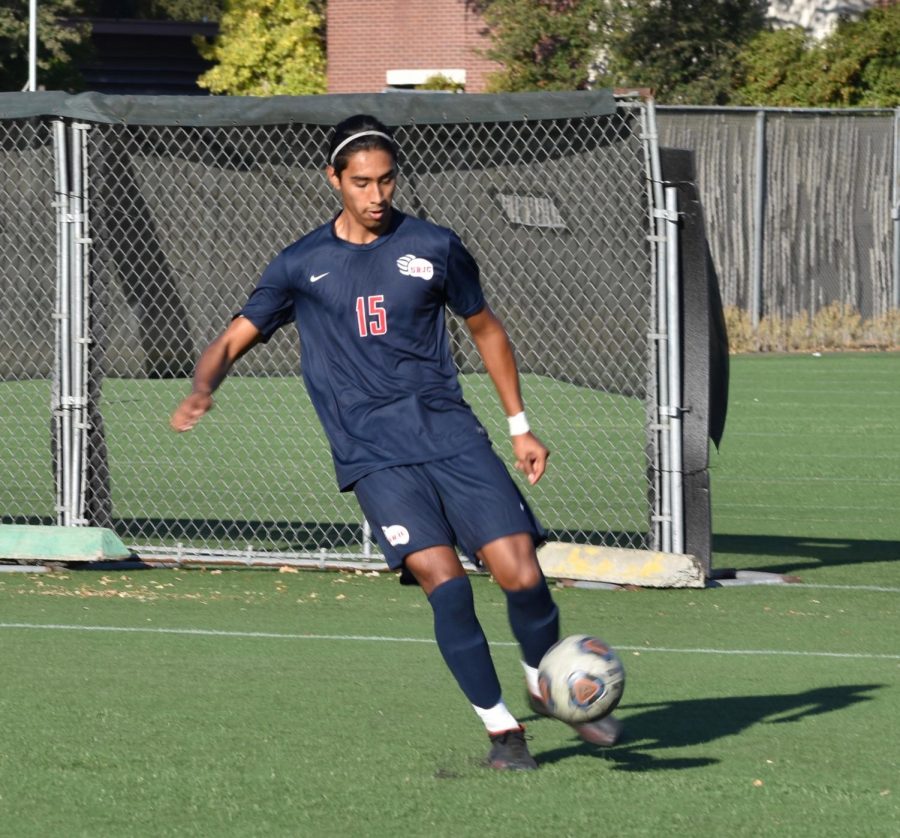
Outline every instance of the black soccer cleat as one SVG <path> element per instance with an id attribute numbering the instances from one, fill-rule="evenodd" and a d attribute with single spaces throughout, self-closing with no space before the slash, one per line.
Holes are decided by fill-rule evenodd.
<path id="1" fill-rule="evenodd" d="M 524 727 L 511 730 L 490 734 L 491 747 L 485 763 L 490 767 L 498 770 L 513 771 L 525 771 L 536 770 L 539 766 L 529 753 L 524 734 Z"/>
<path id="2" fill-rule="evenodd" d="M 406 586 L 416 586 L 420 584 L 411 571 L 404 564 L 400 566 L 399 581 L 400 584 Z"/>
<path id="3" fill-rule="evenodd" d="M 610 714 L 597 720 L 583 723 L 568 723 L 582 740 L 591 744 L 606 747 L 614 746 L 621 738 L 624 727 L 621 721 Z M 541 698 L 527 691 L 528 704 L 534 712 L 544 716 L 555 718 Z"/>

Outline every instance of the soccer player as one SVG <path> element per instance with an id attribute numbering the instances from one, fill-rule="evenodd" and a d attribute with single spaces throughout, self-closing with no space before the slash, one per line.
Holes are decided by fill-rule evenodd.
<path id="1" fill-rule="evenodd" d="M 537 664 L 559 635 L 559 615 L 534 552 L 544 534 L 462 394 L 447 337 L 445 306 L 465 321 L 506 412 L 516 465 L 533 485 L 545 471 L 549 451 L 531 431 L 524 410 L 516 362 L 506 331 L 485 300 L 476 263 L 454 232 L 392 209 L 400 153 L 389 129 L 373 117 L 358 114 L 335 126 L 327 157 L 326 176 L 341 198 L 341 212 L 284 250 L 266 267 L 255 290 L 224 332 L 203 351 L 195 370 L 192 391 L 173 412 L 170 425 L 177 431 L 189 431 L 213 405 L 213 394 L 235 362 L 254 345 L 268 341 L 277 329 L 294 320 L 301 338 L 303 380 L 328 438 L 340 491 L 354 491 L 390 567 L 413 575 L 432 606 L 436 640 L 444 660 L 484 724 L 491 742 L 487 763 L 498 770 L 529 770 L 537 767 L 527 748 L 522 726 L 505 705 L 488 646 L 474 608 L 472 588 L 455 548 L 483 562 L 506 595 L 510 626 L 520 646 L 531 709 L 546 714 L 537 683 Z M 609 717 L 575 729 L 582 738 L 596 744 L 614 744 L 620 723 Z"/>

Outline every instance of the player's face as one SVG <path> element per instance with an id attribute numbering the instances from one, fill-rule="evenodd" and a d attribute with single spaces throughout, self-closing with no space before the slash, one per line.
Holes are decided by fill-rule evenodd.
<path id="1" fill-rule="evenodd" d="M 345 169 L 338 176 L 331 166 L 327 171 L 330 182 L 341 193 L 343 208 L 340 219 L 343 227 L 353 240 L 360 239 L 364 244 L 385 232 L 389 224 L 392 200 L 396 184 L 396 166 L 392 155 L 381 149 L 360 150 L 351 156 Z"/>

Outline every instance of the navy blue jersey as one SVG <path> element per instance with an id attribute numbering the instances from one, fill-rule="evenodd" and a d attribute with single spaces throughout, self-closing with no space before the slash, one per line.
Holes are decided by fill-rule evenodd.
<path id="1" fill-rule="evenodd" d="M 485 304 L 475 261 L 452 231 L 393 210 L 389 229 L 373 242 L 359 246 L 336 237 L 332 220 L 283 250 L 269 265 L 240 313 L 255 325 L 266 342 L 277 329 L 294 319 L 301 339 L 301 368 L 308 392 L 330 442 L 338 483 L 344 491 L 362 476 L 382 468 L 431 461 L 486 442 L 486 434 L 462 395 L 450 349 L 445 321 L 445 305 L 464 318 L 478 313 Z"/>

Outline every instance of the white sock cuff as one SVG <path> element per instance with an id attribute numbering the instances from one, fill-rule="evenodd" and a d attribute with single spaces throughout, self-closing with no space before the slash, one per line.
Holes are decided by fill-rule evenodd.
<path id="1" fill-rule="evenodd" d="M 527 688 L 532 695 L 536 696 L 540 695 L 538 676 L 538 669 L 530 666 L 524 661 L 520 661 L 525 673 L 525 676 Z"/>
<path id="2" fill-rule="evenodd" d="M 513 730 L 520 727 L 519 723 L 509 711 L 504 702 L 502 700 L 493 707 L 489 708 L 481 708 L 473 704 L 473 708 L 481 719 L 489 733 L 496 733 L 508 730 Z"/>

